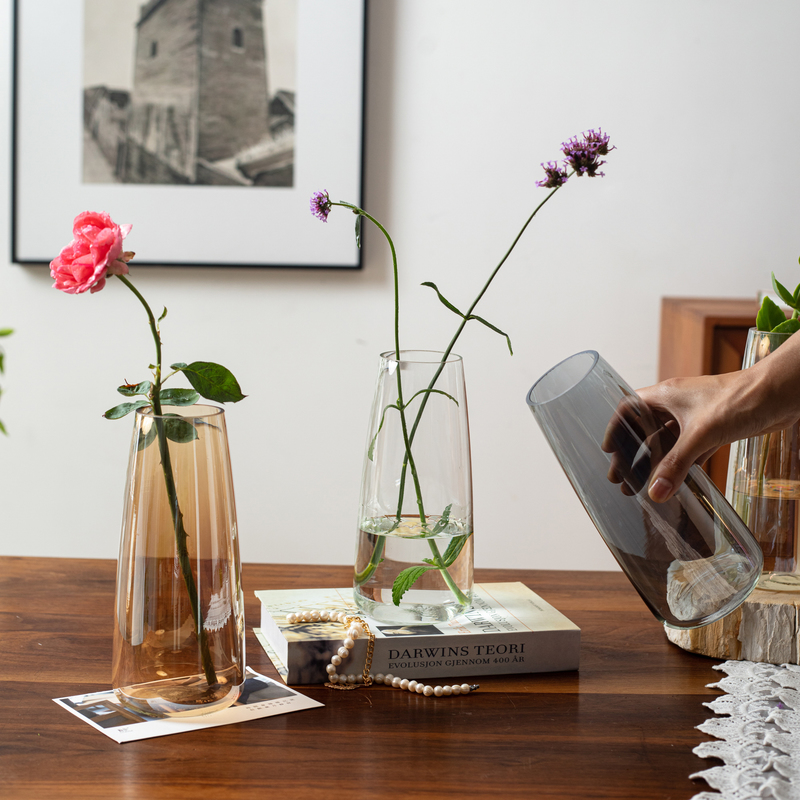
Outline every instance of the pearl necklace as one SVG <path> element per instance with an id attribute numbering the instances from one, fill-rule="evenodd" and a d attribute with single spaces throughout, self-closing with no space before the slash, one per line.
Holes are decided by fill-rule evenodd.
<path id="1" fill-rule="evenodd" d="M 301 612 L 288 614 L 286 619 L 289 624 L 316 622 L 339 622 L 348 627 L 344 640 L 326 667 L 328 679 L 324 686 L 331 689 L 350 690 L 377 684 L 382 684 L 425 696 L 450 696 L 470 693 L 478 689 L 479 685 L 461 684 L 434 686 L 388 674 L 379 673 L 374 676 L 371 672 L 375 637 L 366 621 L 345 611 L 308 610 Z M 338 669 L 349 656 L 356 640 L 365 634 L 368 638 L 365 663 L 361 674 L 352 673 L 338 675 Z"/>

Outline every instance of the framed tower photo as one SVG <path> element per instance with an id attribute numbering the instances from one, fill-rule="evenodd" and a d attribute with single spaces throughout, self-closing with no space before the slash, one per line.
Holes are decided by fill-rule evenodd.
<path id="1" fill-rule="evenodd" d="M 337 197 L 361 203 L 365 12 L 365 0 L 119 0 L 15 0 L 12 244 L 11 261 L 20 264 L 46 264 L 59 253 L 73 217 L 82 210 L 105 211 L 121 223 L 135 223 L 137 249 L 147 258 L 136 265 L 360 268 L 360 254 L 351 235 L 324 229 L 312 218 L 308 205 L 313 191 L 330 189 Z"/>

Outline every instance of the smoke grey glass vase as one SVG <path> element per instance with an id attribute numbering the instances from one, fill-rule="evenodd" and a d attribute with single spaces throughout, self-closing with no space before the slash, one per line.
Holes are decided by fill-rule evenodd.
<path id="1" fill-rule="evenodd" d="M 647 406 L 596 351 L 585 351 L 567 358 L 542 376 L 531 388 L 526 400 L 579 498 L 612 553 L 654 616 L 672 628 L 692 628 L 709 624 L 737 609 L 754 588 L 761 574 L 763 558 L 756 540 L 705 473 L 694 465 L 685 481 L 670 501 L 658 505 L 649 499 L 648 488 L 653 470 L 675 442 L 675 436 L 659 422 Z"/>

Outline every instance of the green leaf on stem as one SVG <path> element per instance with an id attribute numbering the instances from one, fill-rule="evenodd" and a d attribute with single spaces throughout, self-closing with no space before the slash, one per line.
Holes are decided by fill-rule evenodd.
<path id="1" fill-rule="evenodd" d="M 787 320 L 783 311 L 766 295 L 763 299 L 761 307 L 758 312 L 756 320 L 756 327 L 759 331 L 766 332 L 770 332 Z"/>
<path id="2" fill-rule="evenodd" d="M 450 513 L 452 508 L 452 504 L 449 504 L 444 510 L 439 520 L 437 521 L 432 530 L 433 535 L 436 535 L 442 531 L 446 527 L 449 522 Z"/>
<path id="3" fill-rule="evenodd" d="M 13 333 L 13 329 L 11 328 L 2 328 L 4 329 L 0 329 L 0 337 L 3 337 L 11 335 Z"/>
<path id="4" fill-rule="evenodd" d="M 447 308 L 455 313 L 463 319 L 466 316 L 443 296 L 434 282 L 425 281 L 420 285 L 432 288 L 436 292 L 439 299 Z"/>
<path id="5" fill-rule="evenodd" d="M 392 597 L 394 605 L 399 605 L 401 598 L 424 573 L 432 569 L 436 569 L 436 566 L 430 565 L 416 565 L 402 570 L 395 579 L 392 589 Z"/>
<path id="6" fill-rule="evenodd" d="M 0 373 L 4 373 L 4 355 L 1 351 L 0 354 Z"/>
<path id="7" fill-rule="evenodd" d="M 168 312 L 166 307 L 165 306 L 161 315 L 158 319 L 158 322 L 160 322 L 166 317 Z"/>
<path id="8" fill-rule="evenodd" d="M 507 341 L 508 349 L 513 357 L 513 351 L 511 341 L 509 336 L 504 332 L 481 317 L 475 315 L 471 315 L 466 319 L 470 320 L 474 320 L 478 321 L 492 330 L 497 333 L 505 337 Z"/>
<path id="9" fill-rule="evenodd" d="M 445 567 L 448 568 L 454 564 L 461 552 L 465 544 L 472 534 L 464 534 L 452 538 L 442 557 Z"/>
<path id="10" fill-rule="evenodd" d="M 236 379 L 228 369 L 218 363 L 197 361 L 190 364 L 176 363 L 171 365 L 171 369 L 182 371 L 194 389 L 203 397 L 216 402 L 238 402 L 245 398 Z"/>
<path id="11" fill-rule="evenodd" d="M 773 333 L 782 333 L 793 334 L 800 330 L 800 320 L 795 318 L 791 319 L 786 319 L 771 331 Z"/>
<path id="12" fill-rule="evenodd" d="M 398 404 L 388 404 L 383 410 L 380 422 L 378 428 L 369 445 L 367 456 L 370 461 L 373 461 L 374 450 L 377 438 L 383 426 L 386 412 L 389 408 L 393 408 L 400 410 Z"/>
<path id="13" fill-rule="evenodd" d="M 1 432 L 6 435 L 7 435 L 7 430 L 1 420 L 0 423 L 0 432 Z"/>
<path id="14" fill-rule="evenodd" d="M 151 405 L 148 400 L 137 400 L 137 401 L 120 404 L 106 411 L 103 415 L 107 419 L 119 419 L 140 408 Z"/>
<path id="15" fill-rule="evenodd" d="M 361 248 L 361 237 L 362 221 L 362 217 L 360 214 L 356 214 L 355 231 L 356 244 L 359 249 Z"/>
<path id="16" fill-rule="evenodd" d="M 800 285 L 799 283 L 795 290 L 793 295 L 794 303 L 793 308 L 797 309 L 800 305 Z"/>
<path id="17" fill-rule="evenodd" d="M 157 430 L 156 424 L 152 424 L 148 427 L 144 436 L 140 436 L 137 441 L 137 451 L 141 451 L 147 448 L 152 442 L 156 438 Z"/>
<path id="18" fill-rule="evenodd" d="M 190 422 L 176 415 L 164 415 L 168 417 L 164 421 L 164 430 L 168 439 L 176 443 L 183 444 L 198 439 L 199 437 L 195 428 Z"/>
<path id="19" fill-rule="evenodd" d="M 772 284 L 775 291 L 788 306 L 794 308 L 795 300 L 793 294 L 776 279 L 774 272 L 771 273 L 772 279 Z"/>
<path id="20" fill-rule="evenodd" d="M 159 396 L 160 401 L 163 405 L 184 406 L 188 406 L 196 404 L 200 397 L 199 393 L 192 389 L 178 388 L 165 389 L 160 391 Z"/>
<path id="21" fill-rule="evenodd" d="M 138 384 L 128 384 L 117 387 L 117 391 L 122 395 L 130 397 L 140 395 L 148 396 L 152 386 L 151 381 L 144 381 Z"/>
<path id="22" fill-rule="evenodd" d="M 421 394 L 436 393 L 443 395 L 451 400 L 458 406 L 458 402 L 453 396 L 443 390 L 427 388 L 418 391 L 405 403 L 404 408 L 408 408 L 410 404 L 414 399 L 416 397 Z"/>

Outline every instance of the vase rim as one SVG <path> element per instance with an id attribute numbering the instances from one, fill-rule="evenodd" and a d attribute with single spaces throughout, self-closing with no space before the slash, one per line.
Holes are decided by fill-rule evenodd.
<path id="1" fill-rule="evenodd" d="M 748 333 L 753 336 L 759 335 L 764 336 L 780 336 L 785 337 L 792 336 L 794 332 L 785 332 L 765 331 L 759 330 L 757 327 L 753 326 L 749 328 Z"/>
<path id="2" fill-rule="evenodd" d="M 594 369 L 600 359 L 599 352 L 592 350 L 585 350 L 567 357 L 552 367 L 535 382 L 527 394 L 527 404 L 533 408 L 541 407 L 559 398 L 580 384 Z M 578 358 L 582 360 L 581 368 L 567 379 L 561 378 L 555 375 L 556 371 L 563 371 L 563 367 L 570 362 L 577 362 Z M 536 397 L 537 387 L 539 388 L 540 396 Z"/>
<path id="3" fill-rule="evenodd" d="M 402 363 L 424 363 L 431 364 L 440 363 L 442 360 L 443 351 L 412 349 L 400 349 L 401 358 L 399 360 Z M 398 361 L 395 356 L 396 350 L 390 350 L 380 354 L 381 360 Z M 445 363 L 455 363 L 463 361 L 461 356 L 452 352 L 448 354 Z"/>
<path id="4" fill-rule="evenodd" d="M 152 406 L 148 406 L 134 410 L 137 416 L 151 418 L 167 418 L 176 414 L 185 419 L 196 419 L 217 417 L 224 414 L 224 409 L 217 406 L 198 403 L 190 406 L 169 406 L 170 411 L 158 415 L 154 414 Z"/>

